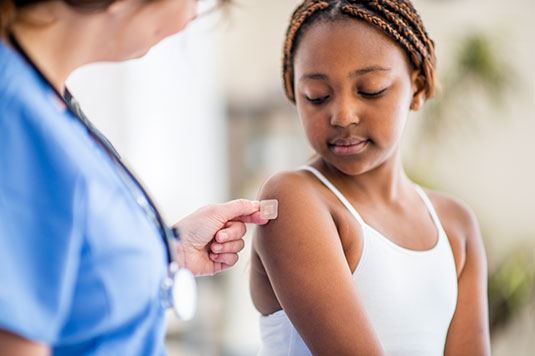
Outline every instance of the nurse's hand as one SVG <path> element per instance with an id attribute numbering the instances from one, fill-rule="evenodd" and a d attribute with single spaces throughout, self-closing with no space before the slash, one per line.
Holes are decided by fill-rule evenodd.
<path id="1" fill-rule="evenodd" d="M 251 223 L 259 225 L 265 224 L 269 221 L 260 215 L 260 205 L 258 201 L 252 201 L 241 199 L 221 204 L 209 205 L 198 210 L 183 219 L 175 225 L 181 233 L 181 242 L 178 246 L 178 256 L 180 265 L 187 268 L 198 276 L 215 274 L 235 265 L 238 260 L 238 252 L 242 250 L 244 246 L 243 237 L 246 231 L 245 223 Z"/>

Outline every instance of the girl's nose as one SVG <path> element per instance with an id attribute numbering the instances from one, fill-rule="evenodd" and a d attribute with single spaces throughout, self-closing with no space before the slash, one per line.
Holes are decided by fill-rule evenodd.
<path id="1" fill-rule="evenodd" d="M 331 116 L 331 125 L 341 127 L 347 127 L 354 124 L 356 125 L 360 123 L 360 119 L 359 117 L 356 103 L 350 98 L 339 98 L 337 102 L 334 103 L 333 110 Z"/>

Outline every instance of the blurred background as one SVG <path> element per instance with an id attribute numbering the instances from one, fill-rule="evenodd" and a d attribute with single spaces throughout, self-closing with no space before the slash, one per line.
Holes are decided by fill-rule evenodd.
<path id="1" fill-rule="evenodd" d="M 144 181 L 170 224 L 203 205 L 239 197 L 254 198 L 265 179 L 276 171 L 297 168 L 311 155 L 294 108 L 283 96 L 280 68 L 282 42 L 290 15 L 298 0 L 237 0 L 226 12 L 202 16 L 183 33 L 162 42 L 143 59 L 120 65 L 103 64 L 84 68 L 73 75 L 68 83 L 90 118 L 107 135 Z M 534 65 L 535 2 L 531 0 L 413 0 L 437 45 L 442 93 L 421 112 L 412 116 L 406 135 L 404 150 L 406 168 L 413 179 L 422 184 L 458 196 L 476 211 L 482 228 L 489 262 L 489 294 L 493 355 L 533 355 L 535 344 L 535 75 Z M 200 278 L 199 312 L 191 323 L 179 323 L 170 315 L 167 343 L 169 355 L 255 355 L 259 345 L 258 316 L 251 303 L 248 288 L 249 245 L 247 246 L 237 267 L 214 278 Z M 214 4 L 211 0 L 200 2 L 202 12 Z"/>

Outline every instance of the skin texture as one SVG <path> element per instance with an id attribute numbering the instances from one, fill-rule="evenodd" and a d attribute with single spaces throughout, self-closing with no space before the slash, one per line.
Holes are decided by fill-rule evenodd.
<path id="1" fill-rule="evenodd" d="M 63 92 L 65 88 L 64 83 L 70 73 L 83 65 L 103 61 L 122 61 L 143 56 L 152 47 L 163 39 L 184 29 L 196 16 L 197 0 L 118 0 L 106 9 L 88 14 L 73 9 L 61 1 L 50 1 L 29 7 L 18 14 L 18 21 L 12 25 L 11 30 L 30 57 L 58 91 Z M 238 254 L 244 247 L 243 237 L 246 231 L 245 223 L 264 224 L 268 222 L 259 213 L 259 202 L 240 199 L 222 204 L 215 204 L 204 207 L 187 216 L 175 225 L 181 232 L 182 241 L 177 247 L 180 266 L 189 268 L 195 275 L 212 275 L 235 265 L 238 260 Z M 50 353 L 50 346 L 25 339 L 12 333 L 0 330 L 0 355 L 45 355 Z"/>
<path id="2" fill-rule="evenodd" d="M 294 61 L 297 110 L 309 142 L 319 156 L 310 163 L 333 182 L 357 209 L 365 221 L 400 246 L 415 250 L 428 250 L 437 243 L 437 234 L 430 216 L 403 169 L 400 156 L 400 142 L 410 109 L 419 111 L 425 100 L 422 76 L 413 70 L 403 50 L 394 42 L 367 24 L 357 20 L 339 20 L 334 22 L 316 22 L 303 35 Z M 251 275 L 251 294 L 256 308 L 265 316 L 283 308 L 314 355 L 377 355 L 383 353 L 381 344 L 369 321 L 352 278 L 362 252 L 362 228 L 331 192 L 306 171 L 280 172 L 268 180 L 260 191 L 260 199 L 279 199 L 279 218 L 258 229 L 254 238 Z M 490 355 L 486 290 L 486 262 L 484 249 L 475 216 L 465 205 L 443 194 L 428 192 L 447 234 L 454 253 L 459 289 L 457 308 L 448 332 L 445 353 L 449 355 Z M 358 154 L 340 155 L 331 143 L 350 138 L 365 143 Z"/>

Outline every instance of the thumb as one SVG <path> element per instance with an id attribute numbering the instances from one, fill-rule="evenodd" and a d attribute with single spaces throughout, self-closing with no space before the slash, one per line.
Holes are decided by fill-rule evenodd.
<path id="1" fill-rule="evenodd" d="M 264 225 L 268 223 L 269 221 L 270 220 L 266 219 L 260 211 L 259 211 L 250 215 L 238 217 L 234 220 L 240 221 L 244 223 L 250 223 L 258 225 Z"/>
<path id="2" fill-rule="evenodd" d="M 260 203 L 257 201 L 253 201 L 245 199 L 237 199 L 223 204 L 219 204 L 218 212 L 220 217 L 226 221 L 234 220 L 239 217 L 246 216 L 256 213 L 260 210 Z"/>

